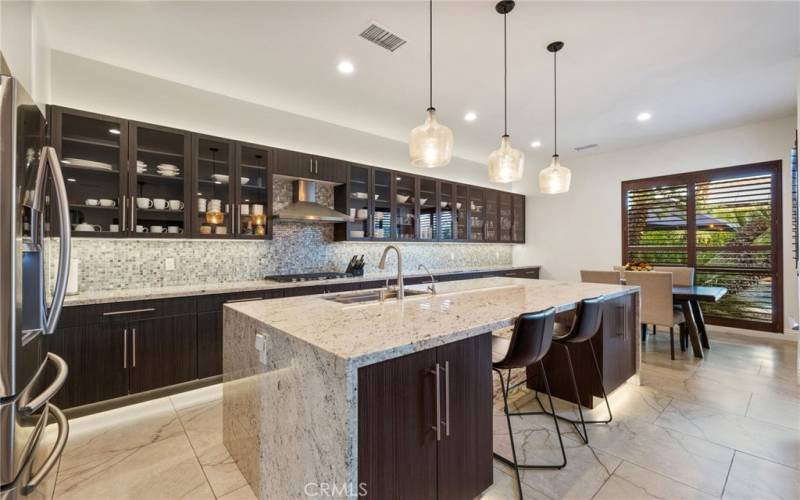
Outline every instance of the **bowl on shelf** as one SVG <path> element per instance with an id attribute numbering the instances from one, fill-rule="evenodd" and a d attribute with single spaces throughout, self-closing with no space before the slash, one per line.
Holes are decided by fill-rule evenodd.
<path id="1" fill-rule="evenodd" d="M 449 204 L 449 203 L 445 201 L 441 201 L 443 202 L 440 202 L 440 207 L 443 208 L 447 208 Z"/>
<path id="2" fill-rule="evenodd" d="M 363 238 L 365 233 L 363 230 L 351 230 L 351 237 L 356 238 Z"/>
<path id="3" fill-rule="evenodd" d="M 229 177 L 228 175 L 220 174 L 211 174 L 211 179 L 216 182 L 222 183 L 226 183 L 225 184 L 229 182 Z"/>
<path id="4" fill-rule="evenodd" d="M 406 203 L 410 197 L 409 195 L 396 194 L 396 199 L 398 203 Z"/>
<path id="5" fill-rule="evenodd" d="M 368 197 L 368 193 L 362 192 L 354 192 L 350 195 L 354 198 L 357 199 L 367 199 Z"/>
<path id="6" fill-rule="evenodd" d="M 427 198 L 421 198 L 419 199 L 420 205 L 425 205 L 428 200 Z"/>

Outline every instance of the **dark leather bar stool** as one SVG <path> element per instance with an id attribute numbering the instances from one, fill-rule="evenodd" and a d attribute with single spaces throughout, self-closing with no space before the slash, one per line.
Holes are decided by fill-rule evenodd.
<path id="1" fill-rule="evenodd" d="M 506 354 L 500 359 L 493 362 L 493 369 L 500 377 L 504 403 L 504 411 L 507 422 L 512 451 L 512 461 L 496 453 L 493 455 L 499 460 L 515 469 L 519 498 L 523 498 L 519 473 L 519 469 L 561 469 L 567 464 L 566 456 L 557 418 L 553 414 L 553 419 L 561 448 L 563 463 L 550 465 L 518 464 L 510 416 L 540 415 L 546 412 L 509 412 L 508 403 L 508 395 L 510 390 L 527 382 L 526 380 L 510 386 L 511 369 L 524 369 L 538 362 L 545 389 L 552 408 L 552 400 L 545 370 L 542 360 L 549 350 L 552 342 L 555 319 L 555 310 L 551 308 L 542 311 L 523 314 L 516 319 L 510 339 L 492 336 L 492 351 Z M 508 370 L 507 381 L 503 376 L 503 370 Z"/>
<path id="2" fill-rule="evenodd" d="M 585 299 L 579 303 L 571 327 L 556 322 L 553 342 L 562 347 L 565 353 L 577 404 L 580 421 L 572 419 L 557 414 L 550 397 L 550 404 L 551 412 L 546 411 L 537 393 L 536 398 L 544 412 L 572 424 L 585 443 L 588 444 L 588 434 L 586 430 L 586 424 L 606 424 L 611 422 L 613 417 L 602 380 L 602 375 L 593 345 L 591 340 L 600 329 L 602 321 L 602 312 L 604 297 Z M 602 393 L 609 415 L 608 420 L 585 420 L 583 414 L 574 370 L 568 345 L 585 343 L 589 345 L 593 360 L 599 380 Z M 581 424 L 583 432 L 578 427 L 577 423 Z"/>

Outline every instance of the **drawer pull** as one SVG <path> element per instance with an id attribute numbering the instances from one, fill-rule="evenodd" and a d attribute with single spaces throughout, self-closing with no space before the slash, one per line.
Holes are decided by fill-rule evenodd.
<path id="1" fill-rule="evenodd" d="M 119 311 L 107 312 L 103 313 L 103 317 L 121 315 L 138 313 L 151 312 L 155 311 L 155 308 L 144 308 L 142 309 L 129 310 Z"/>

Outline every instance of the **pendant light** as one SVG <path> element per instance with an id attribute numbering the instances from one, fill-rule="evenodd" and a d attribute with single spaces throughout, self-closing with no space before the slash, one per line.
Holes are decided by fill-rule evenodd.
<path id="1" fill-rule="evenodd" d="M 515 2 L 511 0 L 505 0 L 497 3 L 495 8 L 497 12 L 503 15 L 504 29 L 504 133 L 501 139 L 500 148 L 490 154 L 488 162 L 488 174 L 490 182 L 507 183 L 522 180 L 524 164 L 524 154 L 520 151 L 512 148 L 507 128 L 507 14 L 513 10 Z"/>
<path id="2" fill-rule="evenodd" d="M 564 43 L 560 41 L 556 41 L 547 46 L 547 50 L 553 54 L 554 60 L 554 152 L 550 165 L 539 172 L 539 186 L 540 192 L 548 194 L 558 194 L 568 192 L 570 188 L 571 176 L 571 171 L 560 164 L 559 156 L 557 150 L 557 67 L 556 60 L 557 52 L 563 48 Z"/>
<path id="3" fill-rule="evenodd" d="M 432 99 L 433 69 L 432 40 L 433 33 L 432 22 L 432 0 L 429 0 L 429 106 L 426 112 L 425 122 L 411 131 L 409 138 L 409 151 L 411 164 L 418 167 L 430 168 L 443 167 L 450 163 L 452 157 L 453 141 L 453 134 L 451 130 L 437 121 Z"/>

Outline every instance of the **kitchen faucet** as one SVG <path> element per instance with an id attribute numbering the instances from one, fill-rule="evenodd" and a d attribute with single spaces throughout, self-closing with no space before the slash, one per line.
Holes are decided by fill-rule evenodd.
<path id="1" fill-rule="evenodd" d="M 378 267 L 382 270 L 384 270 L 387 256 L 390 250 L 395 250 L 397 254 L 397 283 L 398 289 L 397 294 L 397 298 L 402 300 L 404 297 L 404 286 L 402 270 L 402 257 L 399 248 L 393 245 L 390 245 L 385 248 Z M 388 290 L 388 278 L 387 280 L 387 292 Z"/>
<path id="2" fill-rule="evenodd" d="M 427 272 L 430 277 L 431 281 L 430 285 L 428 286 L 428 290 L 430 290 L 432 294 L 436 294 L 435 280 L 433 275 L 430 270 L 429 270 L 425 264 L 421 264 L 418 266 L 418 270 L 423 269 Z"/>

